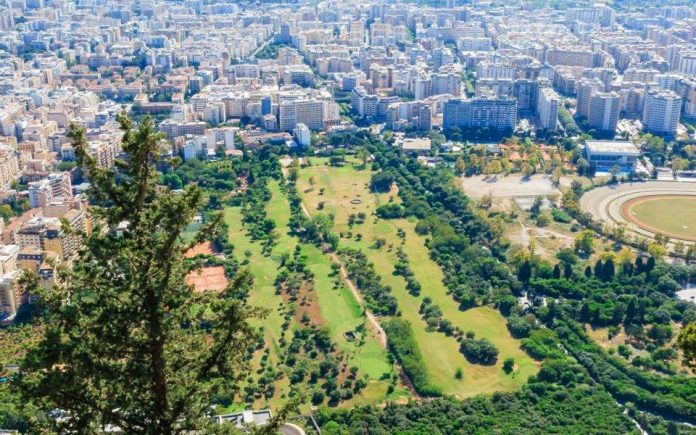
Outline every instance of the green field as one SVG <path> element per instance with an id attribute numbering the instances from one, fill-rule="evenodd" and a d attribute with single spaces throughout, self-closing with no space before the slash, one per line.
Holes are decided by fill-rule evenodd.
<path id="1" fill-rule="evenodd" d="M 270 364 L 276 364 L 280 361 L 278 342 L 282 334 L 282 328 L 284 308 L 283 298 L 275 293 L 274 281 L 277 273 L 278 265 L 274 259 L 263 255 L 261 245 L 253 242 L 246 234 L 242 224 L 242 214 L 240 208 L 226 208 L 224 215 L 225 221 L 229 227 L 229 236 L 234 248 L 235 257 L 244 267 L 248 267 L 254 278 L 254 284 L 250 293 L 249 300 L 250 305 L 263 307 L 269 310 L 267 317 L 256 322 L 256 326 L 264 328 L 264 335 L 265 345 L 271 349 L 270 358 Z M 269 406 L 275 409 L 283 403 L 282 396 L 288 392 L 289 388 L 287 376 L 276 384 L 276 396 L 268 402 L 263 401 L 258 405 Z M 243 263 L 246 258 L 245 253 L 250 253 L 248 264 Z M 259 354 L 254 364 L 258 364 Z"/>
<path id="2" fill-rule="evenodd" d="M 314 290 L 319 309 L 320 323 L 329 329 L 332 340 L 343 355 L 348 367 L 357 366 L 360 376 L 366 374 L 369 378 L 368 387 L 348 402 L 343 402 L 340 406 L 351 406 L 359 404 L 380 402 L 386 399 L 388 382 L 379 378 L 392 373 L 392 366 L 388 361 L 386 349 L 382 348 L 376 338 L 367 332 L 362 343 L 357 340 L 350 343 L 344 336 L 345 332 L 354 330 L 366 321 L 362 310 L 348 289 L 341 285 L 334 289 L 335 278 L 331 276 L 331 259 L 314 246 L 300 242 L 288 233 L 290 210 L 289 205 L 277 182 L 273 181 L 269 185 L 272 195 L 266 209 L 267 215 L 275 221 L 278 241 L 270 256 L 264 256 L 261 251 L 261 245 L 250 240 L 241 224 L 242 217 L 240 208 L 226 208 L 225 219 L 230 229 L 230 239 L 235 248 L 235 255 L 240 262 L 247 258 L 245 253 L 250 252 L 249 261 L 242 267 L 247 267 L 254 276 L 254 284 L 249 300 L 250 304 L 267 308 L 271 311 L 268 317 L 257 324 L 264 327 L 266 345 L 271 346 L 273 363 L 279 360 L 279 350 L 276 344 L 280 337 L 284 309 L 288 308 L 281 295 L 276 295 L 274 283 L 280 264 L 280 258 L 283 253 L 292 252 L 299 242 L 302 254 L 307 257 L 307 266 L 314 275 Z M 283 378 L 275 396 L 269 401 L 258 404 L 276 409 L 286 401 L 284 395 L 288 390 L 287 378 Z M 406 394 L 404 388 L 398 388 L 387 398 L 396 399 Z M 296 321 L 291 327 L 298 327 Z"/>
<path id="3" fill-rule="evenodd" d="M 651 231 L 660 233 L 664 235 L 689 240 L 696 240 L 696 197 L 688 196 L 650 196 L 630 201 L 625 205 L 622 211 L 624 217 Z"/>
<path id="4" fill-rule="evenodd" d="M 461 312 L 456 302 L 449 296 L 443 283 L 443 274 L 438 265 L 431 260 L 423 238 L 414 232 L 415 222 L 403 219 L 391 220 L 382 220 L 371 214 L 378 205 L 391 199 L 398 201 L 397 193 L 374 195 L 368 189 L 371 172 L 367 170 L 360 170 L 350 163 L 342 167 L 328 167 L 324 159 L 312 159 L 314 166 L 301 169 L 298 187 L 310 214 L 318 213 L 319 204 L 323 203 L 322 213 L 332 213 L 335 217 L 335 230 L 345 235 L 341 240 L 341 246 L 361 249 L 375 266 L 384 283 L 392 287 L 393 293 L 397 298 L 402 316 L 413 324 L 416 339 L 424 356 L 431 382 L 442 389 L 444 393 L 464 397 L 496 391 L 509 391 L 520 387 L 537 369 L 536 363 L 521 350 L 519 341 L 512 338 L 505 325 L 505 319 L 495 310 L 485 306 Z M 420 302 L 424 296 L 429 296 L 441 309 L 444 317 L 465 331 L 474 331 L 477 337 L 490 339 L 500 351 L 498 362 L 494 367 L 470 364 L 460 352 L 456 339 L 435 331 L 428 331 L 419 311 Z M 422 288 L 420 297 L 414 297 L 407 292 L 405 279 L 392 274 L 397 260 L 396 248 L 403 242 L 396 233 L 400 228 L 405 234 L 403 248 L 409 258 L 410 266 Z M 365 223 L 350 228 L 348 224 L 349 215 L 364 212 L 367 216 Z M 506 375 L 502 370 L 502 361 L 509 357 L 514 358 L 518 366 L 512 374 Z M 379 250 L 371 247 L 376 237 L 384 238 L 387 244 Z M 457 368 L 462 368 L 464 372 L 463 380 L 454 379 Z M 309 182 L 311 176 L 315 185 Z"/>

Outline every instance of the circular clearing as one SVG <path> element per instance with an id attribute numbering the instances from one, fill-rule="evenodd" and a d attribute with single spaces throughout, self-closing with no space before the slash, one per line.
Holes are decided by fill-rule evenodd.
<path id="1" fill-rule="evenodd" d="M 622 204 L 620 212 L 623 218 L 632 223 L 651 232 L 662 234 L 668 237 L 691 241 L 696 241 L 696 197 L 685 195 L 648 195 L 631 199 Z"/>

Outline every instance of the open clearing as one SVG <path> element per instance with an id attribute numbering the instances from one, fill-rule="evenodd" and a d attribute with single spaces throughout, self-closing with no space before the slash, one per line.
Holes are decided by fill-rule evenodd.
<path id="1" fill-rule="evenodd" d="M 413 325 L 416 340 L 424 356 L 431 382 L 441 388 L 444 393 L 464 397 L 497 391 L 509 391 L 520 387 L 537 369 L 535 362 L 521 350 L 519 341 L 512 338 L 507 330 L 504 318 L 496 311 L 487 307 L 482 307 L 461 311 L 444 286 L 442 270 L 431 259 L 423 237 L 415 233 L 415 221 L 403 219 L 385 220 L 376 217 L 372 213 L 378 205 L 391 200 L 398 201 L 397 193 L 375 195 L 369 192 L 368 185 L 372 173 L 368 170 L 361 170 L 349 163 L 341 167 L 329 167 L 324 159 L 311 159 L 315 165 L 301 169 L 298 188 L 310 213 L 332 213 L 335 217 L 334 228 L 337 233 L 342 233 L 341 246 L 360 249 L 366 254 L 385 284 L 391 286 L 393 293 L 398 299 L 401 315 Z M 474 331 L 477 337 L 490 339 L 500 351 L 498 363 L 492 366 L 470 364 L 459 351 L 457 340 L 436 331 L 429 331 L 419 312 L 420 304 L 424 296 L 429 296 L 441 309 L 444 317 L 465 331 Z M 397 259 L 397 246 L 402 246 L 409 259 L 410 266 L 422 288 L 420 297 L 414 297 L 407 292 L 404 277 L 392 275 Z M 502 369 L 502 360 L 513 357 L 520 368 L 507 376 Z M 366 217 L 365 223 L 349 226 L 349 215 L 364 212 Z M 379 249 L 372 247 L 377 237 L 385 239 L 385 245 Z M 454 379 L 457 368 L 462 368 L 464 372 L 463 380 Z M 397 234 L 400 229 L 406 236 L 402 239 Z"/>
<path id="2" fill-rule="evenodd" d="M 254 283 L 248 299 L 250 305 L 267 308 L 269 312 L 265 318 L 256 320 L 253 324 L 258 327 L 263 327 L 265 346 L 271 349 L 269 363 L 276 365 L 280 363 L 280 352 L 278 341 L 282 335 L 282 330 L 284 303 L 280 295 L 276 295 L 274 283 L 278 265 L 272 258 L 264 256 L 260 244 L 254 242 L 248 237 L 242 224 L 242 214 L 240 208 L 225 208 L 224 217 L 229 229 L 230 240 L 234 246 L 234 255 L 243 267 L 248 267 L 254 278 Z M 260 401 L 259 406 L 268 406 L 275 410 L 284 403 L 281 397 L 288 393 L 290 387 L 286 376 L 276 383 L 276 395 L 269 401 Z M 260 353 L 253 363 L 257 368 L 260 360 Z M 276 221 L 277 225 L 282 226 L 281 222 Z"/>
<path id="3" fill-rule="evenodd" d="M 461 184 L 464 191 L 470 197 L 476 198 L 491 194 L 495 197 L 512 197 L 560 195 L 561 192 L 553 185 L 549 177 L 544 174 L 537 174 L 530 177 L 526 178 L 518 174 L 505 176 L 501 175 L 494 177 L 488 177 L 483 175 L 468 177 L 461 177 Z M 570 181 L 566 179 L 561 179 L 561 185 L 568 184 L 569 186 Z"/>

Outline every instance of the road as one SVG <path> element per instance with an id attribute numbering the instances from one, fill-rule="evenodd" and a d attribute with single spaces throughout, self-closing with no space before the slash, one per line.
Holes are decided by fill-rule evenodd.
<path id="1" fill-rule="evenodd" d="M 272 42 L 274 41 L 275 35 L 271 35 L 271 37 L 258 47 L 251 55 L 246 58 L 249 59 L 254 59 L 257 54 L 258 53 Z"/>

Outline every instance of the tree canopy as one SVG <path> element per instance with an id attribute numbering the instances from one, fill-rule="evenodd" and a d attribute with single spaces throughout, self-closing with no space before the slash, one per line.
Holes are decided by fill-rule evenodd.
<path id="1" fill-rule="evenodd" d="M 248 320 L 263 313 L 245 304 L 238 296 L 250 283 L 249 275 L 239 273 L 222 294 L 194 293 L 184 277 L 199 264 L 184 258 L 184 253 L 194 244 L 213 239 L 219 227 L 219 218 L 203 226 L 190 243 L 183 243 L 181 234 L 202 205 L 202 190 L 189 185 L 178 195 L 159 184 L 160 175 L 155 168 L 161 153 L 162 135 L 156 132 L 150 119 L 146 118 L 137 126 L 121 115 L 119 121 L 123 130 L 122 148 L 128 158 L 118 161 L 114 169 L 100 168 L 89 154 L 84 130 L 73 125 L 70 134 L 79 164 L 85 171 L 91 184 L 91 213 L 96 224 L 90 234 L 81 233 L 82 247 L 69 268 L 60 268 L 56 285 L 49 293 L 38 286 L 36 278 L 28 277 L 26 286 L 40 298 L 40 320 L 43 324 L 43 338 L 26 354 L 16 383 L 25 401 L 43 411 L 37 415 L 57 415 L 62 418 L 34 419 L 33 424 L 43 423 L 60 432 L 92 433 L 109 426 L 119 428 L 126 433 L 171 434 L 204 428 L 208 423 L 212 400 L 217 395 L 232 391 L 248 372 L 247 347 L 256 341 L 258 335 Z"/>

